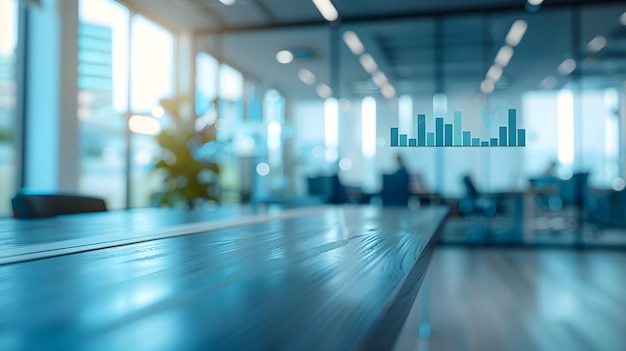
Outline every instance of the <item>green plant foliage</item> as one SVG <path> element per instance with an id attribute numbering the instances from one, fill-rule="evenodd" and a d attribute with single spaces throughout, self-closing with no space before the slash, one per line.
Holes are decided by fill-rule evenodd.
<path id="1" fill-rule="evenodd" d="M 153 204 L 161 206 L 176 207 L 183 205 L 187 207 L 192 208 L 207 201 L 218 202 L 218 178 L 219 168 L 216 163 L 195 159 L 193 154 L 196 149 L 207 143 L 215 141 L 216 135 L 215 124 L 209 125 L 199 132 L 195 131 L 195 117 L 185 116 L 190 114 L 181 113 L 186 102 L 184 98 L 162 99 L 161 105 L 169 116 L 172 122 L 170 127 L 162 130 L 156 139 L 161 148 L 161 157 L 156 163 L 152 173 L 162 175 L 164 184 L 163 190 L 152 194 L 151 199 Z"/>

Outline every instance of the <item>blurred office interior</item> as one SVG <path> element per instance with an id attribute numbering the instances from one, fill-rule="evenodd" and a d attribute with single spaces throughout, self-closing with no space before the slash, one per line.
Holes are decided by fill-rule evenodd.
<path id="1" fill-rule="evenodd" d="M 157 137 L 176 126 L 172 113 L 188 118 L 198 134 L 211 129 L 211 138 L 193 145 L 193 155 L 200 163 L 217 165 L 220 169 L 199 174 L 216 198 L 167 205 L 206 208 L 236 204 L 297 207 L 327 203 L 384 206 L 392 184 L 385 184 L 385 176 L 397 172 L 399 156 L 409 175 L 409 187 L 399 200 L 402 206 L 448 205 L 451 212 L 440 238 L 441 243 L 456 246 L 536 247 L 610 250 L 626 248 L 626 3 L 612 0 L 542 0 L 333 1 L 336 11 L 320 13 L 312 1 L 250 0 L 0 0 L 0 214 L 11 217 L 11 198 L 18 190 L 76 193 L 104 198 L 110 211 L 160 205 L 155 196 L 190 184 L 184 174 L 165 182 L 165 171 L 154 170 L 158 161 L 170 158 Z M 427 131 L 434 131 L 436 116 L 451 124 L 459 111 L 464 129 L 485 140 L 498 137 L 498 127 L 507 124 L 510 110 L 517 112 L 517 128 L 525 129 L 525 147 L 390 147 L 390 129 L 395 128 L 410 138 L 417 138 L 418 114 L 424 114 Z M 174 112 L 163 104 L 165 98 L 178 101 Z"/>

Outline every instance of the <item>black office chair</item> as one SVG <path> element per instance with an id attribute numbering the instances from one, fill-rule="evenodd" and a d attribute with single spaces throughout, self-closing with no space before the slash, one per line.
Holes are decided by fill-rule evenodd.
<path id="1" fill-rule="evenodd" d="M 324 203 L 337 204 L 346 203 L 346 188 L 342 185 L 338 175 L 334 174 L 334 175 L 325 176 L 309 177 L 307 178 L 308 194 L 317 198 Z"/>
<path id="2" fill-rule="evenodd" d="M 383 207 L 384 206 L 408 206 L 409 198 L 409 174 L 402 172 L 398 172 L 391 174 L 383 174 L 382 179 L 382 189 L 380 194 Z"/>
<path id="3" fill-rule="evenodd" d="M 462 178 L 466 193 L 465 197 L 459 201 L 459 212 L 465 215 L 477 215 L 491 217 L 495 215 L 497 211 L 497 201 L 493 198 L 491 198 L 482 194 L 478 191 L 471 178 L 467 174 Z"/>
<path id="4" fill-rule="evenodd" d="M 11 199 L 14 218 L 24 219 L 49 217 L 61 215 L 96 212 L 103 212 L 107 210 L 106 205 L 104 200 L 99 198 L 69 194 L 30 194 L 19 192 Z"/>

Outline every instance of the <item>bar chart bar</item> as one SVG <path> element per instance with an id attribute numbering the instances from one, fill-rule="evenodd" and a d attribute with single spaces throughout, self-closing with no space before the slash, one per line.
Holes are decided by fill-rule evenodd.
<path id="1" fill-rule="evenodd" d="M 390 142 L 390 146 L 398 146 L 398 133 L 399 129 L 397 128 L 391 128 Z"/>
<path id="2" fill-rule="evenodd" d="M 526 147 L 526 129 L 522 128 L 518 129 L 517 116 L 517 109 L 508 109 L 508 124 L 504 126 L 499 126 L 496 131 L 490 130 L 490 134 L 494 132 L 496 133 L 495 137 L 487 137 L 483 139 L 472 137 L 472 132 L 462 129 L 463 124 L 461 111 L 454 111 L 454 118 L 452 123 L 445 123 L 445 117 L 438 117 L 434 118 L 434 131 L 427 131 L 426 124 L 426 114 L 417 114 L 417 126 L 413 126 L 413 133 L 417 132 L 416 138 L 408 138 L 411 133 L 399 134 L 399 128 L 390 128 L 390 136 L 389 145 L 393 147 L 445 147 L 476 146 L 499 147 L 513 146 Z"/>
<path id="3" fill-rule="evenodd" d="M 444 146 L 444 119 L 442 118 L 436 118 L 436 131 L 435 129 L 436 137 L 436 146 Z"/>
<path id="4" fill-rule="evenodd" d="M 455 111 L 454 114 L 454 146 L 461 146 L 462 144 L 462 116 L 460 111 Z"/>
<path id="5" fill-rule="evenodd" d="M 469 131 L 464 131 L 463 134 L 463 146 L 470 146 L 471 144 L 471 132 Z"/>
<path id="6" fill-rule="evenodd" d="M 425 115 L 423 114 L 419 114 L 418 117 L 418 132 L 417 136 L 418 140 L 418 146 L 425 146 L 426 144 L 426 128 Z"/>
<path id="7" fill-rule="evenodd" d="M 452 146 L 453 144 L 453 138 L 452 136 L 453 132 L 453 125 L 451 124 L 445 124 L 445 146 Z"/>
<path id="8" fill-rule="evenodd" d="M 400 134 L 400 146 L 407 146 L 408 144 L 407 139 L 408 141 L 408 137 L 407 134 Z"/>
<path id="9" fill-rule="evenodd" d="M 503 146 L 507 146 L 507 127 L 500 127 L 499 130 L 500 144 L 498 145 Z"/>
<path id="10" fill-rule="evenodd" d="M 526 146 L 526 130 L 524 129 L 519 129 L 518 132 L 518 146 Z"/>
<path id="11" fill-rule="evenodd" d="M 508 110 L 509 116 L 509 127 L 508 125 L 509 131 L 509 135 L 508 146 L 516 146 L 516 135 L 517 131 L 516 120 L 516 110 L 514 109 L 510 109 Z"/>

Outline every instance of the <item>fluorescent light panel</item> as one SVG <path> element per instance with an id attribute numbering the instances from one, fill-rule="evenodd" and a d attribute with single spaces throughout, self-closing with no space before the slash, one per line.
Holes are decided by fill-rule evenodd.
<path id="1" fill-rule="evenodd" d="M 336 20 L 339 16 L 339 15 L 336 9 L 330 0 L 312 0 L 314 4 L 320 13 L 327 21 L 332 22 Z"/>
<path id="2" fill-rule="evenodd" d="M 502 47 L 501 47 L 498 52 L 495 58 L 494 62 L 498 65 L 503 68 L 507 66 L 511 59 L 513 55 L 514 51 L 512 47 L 506 45 Z"/>
<path id="3" fill-rule="evenodd" d="M 506 44 L 512 47 L 514 47 L 518 45 L 522 39 L 526 31 L 528 26 L 526 21 L 522 20 L 516 20 L 512 25 L 505 39 Z"/>
<path id="4" fill-rule="evenodd" d="M 371 55 L 366 53 L 360 56 L 359 60 L 362 66 L 365 70 L 367 72 L 371 74 L 374 74 L 378 69 L 378 67 L 375 61 Z"/>
<path id="5" fill-rule="evenodd" d="M 327 85 L 323 83 L 322 83 L 317 86 L 316 91 L 319 96 L 324 99 L 330 98 L 331 97 L 333 93 L 331 88 Z"/>
<path id="6" fill-rule="evenodd" d="M 563 76 L 566 76 L 570 74 L 575 70 L 577 66 L 576 61 L 570 58 L 571 59 L 567 59 L 560 64 L 557 69 L 558 73 Z"/>
<path id="7" fill-rule="evenodd" d="M 356 33 L 352 31 L 346 31 L 343 35 L 343 39 L 345 43 L 353 54 L 359 56 L 357 55 L 361 55 L 364 51 L 364 47 L 362 43 Z"/>
<path id="8" fill-rule="evenodd" d="M 315 75 L 309 70 L 305 68 L 298 70 L 298 78 L 304 83 L 308 85 L 312 85 L 315 83 L 316 79 Z"/>
<path id="9" fill-rule="evenodd" d="M 604 36 L 598 35 L 588 42 L 587 47 L 588 51 L 592 53 L 596 53 L 600 51 L 605 47 L 607 43 L 607 39 Z"/>
<path id="10" fill-rule="evenodd" d="M 493 81 L 493 82 L 497 82 L 501 77 L 503 73 L 503 68 L 498 65 L 492 65 L 486 74 L 486 77 Z"/>

